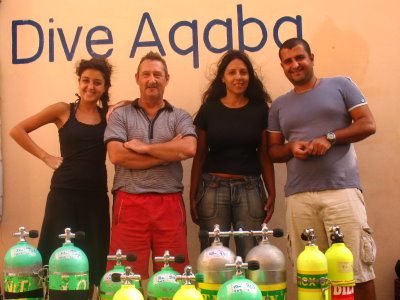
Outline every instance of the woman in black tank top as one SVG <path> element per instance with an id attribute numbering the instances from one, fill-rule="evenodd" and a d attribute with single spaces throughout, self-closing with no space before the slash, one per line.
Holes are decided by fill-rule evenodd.
<path id="1" fill-rule="evenodd" d="M 245 230 L 261 230 L 262 224 L 268 222 L 274 210 L 275 195 L 274 172 L 274 167 L 268 156 L 266 147 L 267 143 L 266 131 L 268 116 L 268 102 L 270 98 L 261 81 L 258 77 L 248 56 L 243 52 L 236 50 L 230 50 L 223 55 L 219 61 L 216 72 L 202 98 L 202 104 L 194 120 L 198 137 L 197 144 L 197 151 L 192 164 L 190 196 L 191 214 L 193 222 L 199 225 L 200 230 L 213 231 L 215 223 L 219 225 L 222 231 L 227 231 L 238 226 Z M 245 257 L 248 251 L 256 245 L 256 240 L 251 237 L 235 238 L 237 256 Z M 200 238 L 201 250 L 209 246 L 209 238 Z M 229 246 L 229 238 L 220 238 L 225 246 Z M 264 184 L 268 192 L 268 199 L 265 192 Z"/>
<path id="2" fill-rule="evenodd" d="M 112 70 L 112 66 L 104 59 L 91 59 L 81 60 L 76 69 L 79 86 L 78 100 L 74 103 L 60 102 L 49 106 L 38 113 L 22 121 L 11 130 L 10 135 L 24 149 L 41 160 L 51 168 L 55 170 L 51 182 L 51 188 L 47 200 L 38 248 L 42 255 L 44 264 L 48 264 L 50 256 L 63 243 L 58 237 L 68 226 L 72 232 L 85 231 L 85 240 L 73 242 L 84 251 L 88 257 L 89 263 L 89 276 L 90 286 L 98 285 L 102 276 L 105 272 L 109 241 L 109 201 L 107 193 L 107 178 L 105 162 L 106 149 L 103 140 L 104 131 L 106 126 L 105 115 L 107 111 L 109 98 L 108 91 L 111 85 L 110 79 Z M 30 138 L 29 133 L 49 123 L 53 123 L 58 127 L 61 156 L 50 155 Z"/>

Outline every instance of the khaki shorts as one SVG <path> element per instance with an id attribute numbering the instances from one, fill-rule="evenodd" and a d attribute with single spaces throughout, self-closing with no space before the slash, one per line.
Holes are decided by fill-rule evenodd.
<path id="1" fill-rule="evenodd" d="M 374 271 L 372 265 L 376 257 L 376 248 L 375 243 L 371 235 L 372 231 L 368 225 L 365 207 L 365 204 L 361 190 L 354 188 L 346 189 L 326 190 L 315 192 L 307 192 L 299 193 L 286 197 L 286 220 L 288 236 L 288 256 L 295 267 L 295 262 L 298 256 L 304 249 L 306 242 L 302 241 L 300 236 L 304 229 L 312 227 L 315 231 L 317 239 L 316 243 L 321 251 L 324 252 L 328 249 L 330 242 L 329 237 L 330 235 L 329 228 L 334 225 L 338 225 L 344 235 L 344 241 L 347 247 L 352 251 L 354 259 L 354 276 L 357 283 L 365 282 L 375 278 Z"/>

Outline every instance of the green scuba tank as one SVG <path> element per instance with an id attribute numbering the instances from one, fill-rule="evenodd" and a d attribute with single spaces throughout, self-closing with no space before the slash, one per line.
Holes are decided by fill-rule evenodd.
<path id="1" fill-rule="evenodd" d="M 243 263 L 241 257 L 237 256 L 234 264 L 226 264 L 226 268 L 236 268 L 236 274 L 229 280 L 225 282 L 219 290 L 217 296 L 217 300 L 262 300 L 262 294 L 259 288 L 255 283 L 250 280 L 245 278 L 243 274 L 242 269 L 247 268 L 254 270 L 259 269 L 259 263 L 256 261 L 250 261 L 247 263 Z"/>
<path id="2" fill-rule="evenodd" d="M 188 265 L 185 268 L 183 275 L 177 275 L 176 278 L 177 281 L 184 280 L 184 284 L 180 286 L 179 290 L 177 291 L 173 297 L 173 300 L 203 300 L 203 297 L 201 293 L 196 289 L 195 285 L 192 284 L 192 280 L 195 280 L 195 276 L 192 272 L 192 267 Z"/>
<path id="3" fill-rule="evenodd" d="M 42 259 L 41 255 L 37 249 L 26 242 L 26 237 L 33 238 L 38 238 L 38 231 L 34 230 L 27 232 L 24 227 L 20 227 L 18 232 L 13 234 L 14 237 L 19 237 L 18 243 L 10 248 L 6 253 L 4 260 L 4 299 L 19 299 L 40 300 L 44 298 L 43 285 L 43 281 L 38 274 L 42 272 Z"/>
<path id="4" fill-rule="evenodd" d="M 132 254 L 122 255 L 122 250 L 118 249 L 115 255 L 108 255 L 106 259 L 110 261 L 115 260 L 116 262 L 115 266 L 105 274 L 102 278 L 100 282 L 99 291 L 100 300 L 112 300 L 114 295 L 120 288 L 122 284 L 120 281 L 116 282 L 112 282 L 112 274 L 116 273 L 125 274 L 125 266 L 121 264 L 123 260 L 129 261 L 131 262 L 136 261 L 136 256 Z M 139 291 L 142 291 L 141 283 L 137 280 L 133 280 L 133 283 Z"/>
<path id="5" fill-rule="evenodd" d="M 180 263 L 184 263 L 185 259 L 183 255 L 171 256 L 168 250 L 166 250 L 163 257 L 156 257 L 153 259 L 157 262 L 164 262 L 164 267 L 158 272 L 157 272 L 151 276 L 148 282 L 147 287 L 148 300 L 167 299 L 171 299 L 177 291 L 182 284 L 176 281 L 176 276 L 180 274 L 172 268 L 169 264 L 171 262 Z"/>
<path id="6" fill-rule="evenodd" d="M 60 234 L 59 237 L 66 239 L 62 246 L 54 251 L 49 260 L 49 300 L 87 300 L 89 297 L 89 265 L 87 257 L 83 251 L 74 245 L 71 241 L 72 238 L 84 238 L 84 233 L 82 232 L 72 233 L 69 227 L 65 229 L 65 234 Z"/>
<path id="7" fill-rule="evenodd" d="M 111 277 L 113 282 L 119 282 L 123 280 L 123 282 L 118 290 L 112 299 L 115 300 L 145 300 L 142 294 L 136 287 L 132 282 L 133 281 L 139 282 L 141 278 L 140 275 L 132 273 L 132 270 L 130 266 L 126 266 L 124 274 L 118 273 L 113 273 Z"/>

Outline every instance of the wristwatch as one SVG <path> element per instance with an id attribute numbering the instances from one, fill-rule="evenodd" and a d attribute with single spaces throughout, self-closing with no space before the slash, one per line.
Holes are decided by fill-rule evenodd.
<path id="1" fill-rule="evenodd" d="M 326 134 L 326 138 L 331 145 L 334 145 L 336 142 L 336 136 L 334 132 L 329 132 Z"/>

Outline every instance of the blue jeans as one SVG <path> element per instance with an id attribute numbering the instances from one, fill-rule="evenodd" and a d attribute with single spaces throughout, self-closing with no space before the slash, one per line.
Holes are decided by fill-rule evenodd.
<path id="1" fill-rule="evenodd" d="M 238 179 L 227 179 L 204 173 L 201 180 L 196 198 L 196 206 L 199 220 L 200 230 L 213 231 L 215 223 L 220 226 L 221 231 L 230 231 L 232 226 L 236 230 L 238 223 L 242 225 L 244 230 L 261 230 L 261 226 L 266 215 L 264 208 L 267 199 L 263 183 L 260 177 L 248 176 Z M 255 237 L 235 237 L 236 250 L 236 254 L 244 259 L 250 249 L 257 244 Z M 210 239 L 206 238 L 200 238 L 201 252 L 210 245 Z M 220 239 L 227 248 L 229 245 L 229 237 L 225 238 Z"/>

